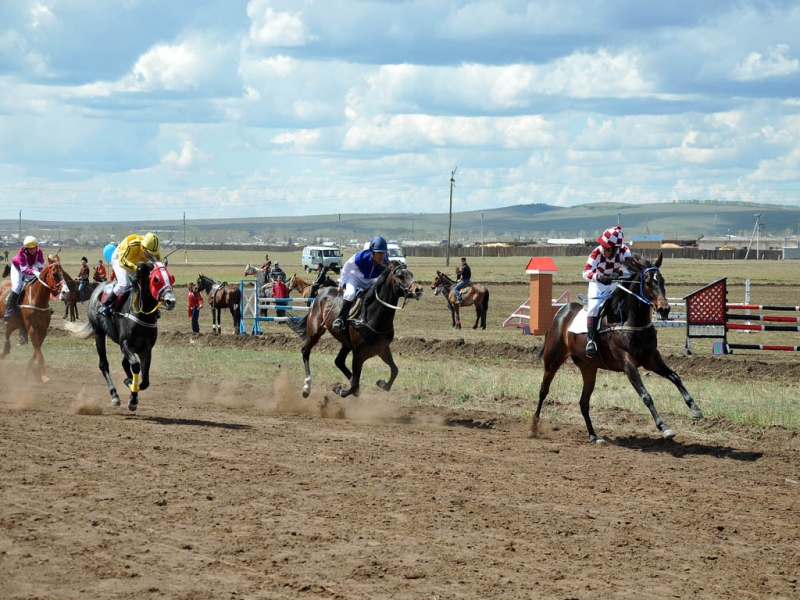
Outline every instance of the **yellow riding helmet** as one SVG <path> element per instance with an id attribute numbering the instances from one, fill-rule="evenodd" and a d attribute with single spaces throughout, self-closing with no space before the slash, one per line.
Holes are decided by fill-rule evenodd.
<path id="1" fill-rule="evenodd" d="M 144 248 L 153 254 L 159 254 L 159 250 L 160 244 L 158 236 L 154 232 L 149 232 L 144 236 L 142 244 Z"/>
<path id="2" fill-rule="evenodd" d="M 36 238 L 32 236 L 26 236 L 23 241 L 23 245 L 27 248 L 34 248 L 38 247 L 38 242 Z"/>

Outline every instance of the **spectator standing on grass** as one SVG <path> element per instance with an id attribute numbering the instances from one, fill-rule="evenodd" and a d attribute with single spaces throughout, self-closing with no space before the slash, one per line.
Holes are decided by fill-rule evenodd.
<path id="1" fill-rule="evenodd" d="M 285 305 L 285 303 L 280 300 L 289 298 L 289 292 L 284 280 L 286 279 L 283 275 L 279 275 L 272 288 L 272 292 L 273 296 L 276 300 L 276 306 Z M 276 309 L 276 316 L 281 317 L 285 316 L 285 310 Z"/>
<path id="2" fill-rule="evenodd" d="M 587 332 L 588 341 L 586 348 L 586 354 L 591 356 L 597 353 L 598 349 L 595 339 L 600 320 L 598 316 L 602 302 L 606 298 L 612 293 L 617 286 L 616 281 L 628 272 L 624 265 L 624 261 L 633 258 L 627 246 L 623 245 L 623 235 L 622 228 L 618 225 L 607 229 L 598 238 L 599 245 L 590 254 L 583 271 L 583 278 L 588 281 Z"/>
<path id="3" fill-rule="evenodd" d="M 286 274 L 280 267 L 280 263 L 275 260 L 274 267 L 269 274 L 270 279 L 273 281 L 278 281 L 279 277 L 282 277 L 285 281 Z"/>
<path id="4" fill-rule="evenodd" d="M 188 285 L 188 312 L 187 316 L 191 319 L 192 333 L 199 333 L 199 314 L 200 310 L 203 306 L 203 299 L 201 293 L 195 289 L 195 284 L 191 281 Z"/>

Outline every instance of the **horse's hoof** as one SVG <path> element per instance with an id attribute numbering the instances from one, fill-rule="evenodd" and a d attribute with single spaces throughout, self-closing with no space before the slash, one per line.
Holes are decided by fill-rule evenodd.
<path id="1" fill-rule="evenodd" d="M 691 411 L 691 415 L 693 420 L 700 420 L 705 418 L 704 415 L 700 409 L 699 408 Z"/>
<path id="2" fill-rule="evenodd" d="M 44 376 L 41 377 L 42 383 L 46 383 L 50 382 L 50 378 L 46 376 L 42 375 Z"/>
<path id="3" fill-rule="evenodd" d="M 390 391 L 392 386 L 388 386 L 386 381 L 384 380 L 377 380 L 376 384 L 379 388 L 385 391 Z"/>
<path id="4" fill-rule="evenodd" d="M 590 437 L 590 443 L 600 444 L 605 443 L 604 437 L 603 439 L 602 437 L 595 435 L 591 436 Z"/>
<path id="5" fill-rule="evenodd" d="M 137 410 L 138 406 L 138 401 L 136 401 L 132 400 L 128 402 L 128 407 L 129 411 L 135 412 Z"/>
<path id="6" fill-rule="evenodd" d="M 677 433 L 673 430 L 668 428 L 662 432 L 662 438 L 665 439 L 671 439 L 675 437 Z"/>
<path id="7" fill-rule="evenodd" d="M 310 387 L 306 386 L 304 386 L 302 390 L 302 397 L 304 398 L 308 398 L 310 394 Z"/>
<path id="8" fill-rule="evenodd" d="M 120 401 L 119 397 L 113 397 L 111 403 L 111 405 L 115 407 L 119 407 L 120 405 Z"/>

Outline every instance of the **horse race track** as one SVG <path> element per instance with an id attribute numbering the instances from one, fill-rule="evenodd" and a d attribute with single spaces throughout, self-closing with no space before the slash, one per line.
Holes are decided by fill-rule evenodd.
<path id="1" fill-rule="evenodd" d="M 604 598 L 797 598 L 800 554 L 800 435 L 772 427 L 758 437 L 738 435 L 736 423 L 723 424 L 730 435 L 724 442 L 683 430 L 672 443 L 659 440 L 648 418 L 620 410 L 594 411 L 610 444 L 588 445 L 583 425 L 552 423 L 542 439 L 528 439 L 524 419 L 498 414 L 420 406 L 403 393 L 381 394 L 367 381 L 360 399 L 336 400 L 318 384 L 308 401 L 300 399 L 297 385 L 280 373 L 263 388 L 235 385 L 199 386 L 181 378 L 154 380 L 135 415 L 108 406 L 106 387 L 93 363 L 77 373 L 50 368 L 53 384 L 21 383 L 10 363 L 0 363 L 0 578 L 3 598 Z M 793 370 L 779 366 L 765 375 L 794 377 Z M 182 343 L 177 333 L 159 343 Z"/>

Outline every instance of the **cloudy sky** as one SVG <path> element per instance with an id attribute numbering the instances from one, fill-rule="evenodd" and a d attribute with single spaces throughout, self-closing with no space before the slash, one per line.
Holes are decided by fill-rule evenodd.
<path id="1" fill-rule="evenodd" d="M 475 210 L 535 202 L 564 206 L 608 200 L 638 203 L 695 198 L 800 205 L 800 4 L 795 0 L 676 0 L 650 3 L 637 0 L 407 0 L 5 0 L 0 3 L 0 219 L 37 216 L 64 220 L 102 219 L 205 218 L 379 212 L 448 212 L 451 170 L 455 169 L 454 211 Z"/>

